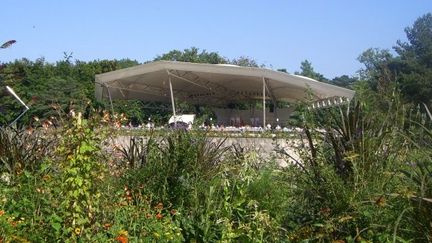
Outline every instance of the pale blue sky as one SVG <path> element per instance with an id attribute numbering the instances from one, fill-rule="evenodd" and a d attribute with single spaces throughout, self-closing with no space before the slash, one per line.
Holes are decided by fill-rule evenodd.
<path id="1" fill-rule="evenodd" d="M 0 52 L 0 61 L 4 62 L 24 57 L 33 60 L 42 56 L 51 63 L 63 58 L 63 52 L 73 52 L 73 58 L 81 60 L 132 58 L 142 62 L 174 49 L 185 49 L 193 46 L 210 51 L 215 51 L 230 59 L 241 56 L 250 56 L 260 63 L 275 68 L 286 68 L 290 73 L 299 70 L 300 61 L 306 59 L 311 61 L 316 71 L 323 73 L 328 78 L 345 74 L 352 75 L 362 66 L 356 59 L 368 47 L 391 48 L 398 39 L 405 40 L 404 28 L 411 25 L 420 16 L 432 11 L 432 0 L 381 0 L 351 1 L 347 0 L 249 1 L 230 1 L 226 0 L 214 1 L 184 1 L 80 0 L 69 1 L 51 0 L 1 0 L 1 14 L 0 43 L 14 38 L 18 42 L 13 46 Z"/>

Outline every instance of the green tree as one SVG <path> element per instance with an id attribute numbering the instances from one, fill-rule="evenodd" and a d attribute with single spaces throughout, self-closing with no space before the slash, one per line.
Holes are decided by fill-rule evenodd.
<path id="1" fill-rule="evenodd" d="M 238 58 L 236 58 L 230 61 L 230 64 L 247 67 L 264 67 L 264 65 L 258 65 L 257 61 L 252 58 L 246 56 L 242 56 Z"/>
<path id="2" fill-rule="evenodd" d="M 351 89 L 353 84 L 358 81 L 358 79 L 354 77 L 350 77 L 348 75 L 344 75 L 336 77 L 328 82 L 334 85 L 346 88 L 350 88 Z"/>
<path id="3" fill-rule="evenodd" d="M 205 50 L 200 51 L 199 49 L 195 47 L 191 47 L 190 49 L 184 49 L 183 51 L 177 50 L 173 50 L 169 52 L 156 57 L 153 61 L 158 61 L 162 60 L 173 61 L 189 62 L 196 63 L 208 63 L 213 64 L 228 63 L 228 62 L 225 58 L 221 56 L 216 52 L 208 52 Z"/>
<path id="4" fill-rule="evenodd" d="M 6 91 L 5 86 L 11 86 L 31 108 L 20 121 L 22 123 L 29 121 L 31 117 L 36 116 L 43 119 L 56 115 L 59 110 L 67 113 L 72 109 L 83 112 L 90 106 L 104 106 L 104 103 L 100 103 L 96 102 L 94 94 L 94 78 L 96 74 L 133 66 L 139 64 L 137 61 L 128 59 L 114 60 L 97 60 L 89 62 L 77 61 L 72 61 L 72 54 L 65 53 L 65 59 L 54 63 L 48 63 L 42 58 L 31 61 L 25 58 L 11 62 L 3 64 L 0 70 L 0 91 L 2 95 L 0 97 L 0 124 L 6 124 L 18 115 L 22 110 L 22 106 L 15 101 Z"/>
<path id="5" fill-rule="evenodd" d="M 398 41 L 396 47 L 394 47 L 395 51 L 399 54 L 398 58 L 389 64 L 397 67 L 397 80 L 400 85 L 401 90 L 407 100 L 416 103 L 431 103 L 432 95 L 432 14 L 429 13 L 417 19 L 414 23 L 412 27 L 407 27 L 405 30 L 407 36 L 408 42 L 404 42 Z"/>
<path id="6" fill-rule="evenodd" d="M 301 62 L 301 67 L 300 65 L 301 72 L 295 72 L 296 75 L 300 75 L 314 79 L 319 81 L 326 82 L 329 80 L 322 75 L 322 74 L 315 71 L 312 65 L 312 63 L 307 60 L 305 60 Z"/>
<path id="7" fill-rule="evenodd" d="M 365 67 L 359 71 L 361 78 L 367 81 L 372 89 L 384 94 L 391 94 L 395 87 L 399 89 L 403 97 L 407 102 L 411 102 L 416 104 L 421 103 L 431 104 L 432 90 L 432 14 L 429 13 L 417 19 L 414 23 L 412 27 L 407 27 L 405 30 L 407 36 L 408 42 L 398 41 L 394 49 L 398 55 L 394 56 L 387 50 L 382 50 L 375 48 L 371 48 L 362 53 L 358 59 Z"/>
<path id="8" fill-rule="evenodd" d="M 358 57 L 358 61 L 364 65 L 365 67 L 359 70 L 359 74 L 361 79 L 367 81 L 369 85 L 372 90 L 377 91 L 383 94 L 393 91 L 390 87 L 394 87 L 395 79 L 394 71 L 390 69 L 389 63 L 395 58 L 392 55 L 389 50 L 386 49 L 370 48 L 365 51 Z"/>

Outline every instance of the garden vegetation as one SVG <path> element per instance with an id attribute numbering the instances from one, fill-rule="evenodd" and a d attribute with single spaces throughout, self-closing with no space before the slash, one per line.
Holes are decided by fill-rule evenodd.
<path id="1" fill-rule="evenodd" d="M 92 83 L 71 81 L 85 74 L 92 80 L 94 72 L 87 69 L 92 66 L 100 72 L 110 70 L 101 67 L 119 62 L 72 63 L 67 60 L 53 65 L 38 61 L 34 63 L 19 61 L 5 65 L 2 70 L 3 83 L 19 82 L 15 87 L 27 94 L 38 91 L 28 84 L 36 82 L 45 98 L 35 97 L 34 110 L 16 129 L 6 126 L 0 127 L 0 242 L 256 242 L 432 242 L 432 119 L 430 98 L 432 41 L 432 14 L 427 14 L 418 19 L 407 31 L 409 43 L 398 43 L 398 56 L 393 57 L 388 52 L 370 49 L 360 57 L 367 67 L 362 71 L 362 80 L 349 85 L 356 90 L 356 96 L 349 104 L 318 110 L 308 109 L 307 104 L 298 104 L 294 124 L 302 129 L 291 136 L 301 143 L 296 147 L 301 160 L 292 161 L 293 157 L 280 147 L 278 153 L 292 163 L 285 167 L 280 167 L 273 158 L 263 159 L 256 151 L 236 146 L 227 146 L 222 138 L 209 137 L 206 131 L 193 130 L 189 132 L 174 130 L 163 136 L 151 133 L 146 136 L 130 136 L 127 146 L 116 145 L 116 127 L 124 121 L 122 116 L 107 112 L 92 99 L 86 100 L 77 89 L 88 91 L 90 96 Z M 43 91 L 43 77 L 53 77 L 46 82 L 59 82 L 65 85 L 58 90 L 60 96 L 76 97 L 66 102 L 57 99 L 53 92 Z M 2 98 L 2 107 L 13 107 L 11 99 Z M 413 87 L 417 87 L 421 92 L 413 93 Z"/>

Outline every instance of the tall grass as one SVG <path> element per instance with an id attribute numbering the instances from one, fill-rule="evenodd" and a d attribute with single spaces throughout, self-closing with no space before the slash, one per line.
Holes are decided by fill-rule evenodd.
<path id="1" fill-rule="evenodd" d="M 427 169 L 417 164 L 413 168 L 408 165 L 413 155 L 417 155 L 424 160 L 428 157 L 424 154 L 419 155 L 418 151 L 430 151 L 426 142 L 416 146 L 415 141 L 420 141 L 427 130 L 426 124 L 419 128 L 416 124 L 425 124 L 423 114 L 412 107 L 403 105 L 395 95 L 388 103 L 384 105 L 385 109 L 371 108 L 371 104 L 360 100 L 354 100 L 348 106 L 321 110 L 304 110 L 303 132 L 298 135 L 303 145 L 298 153 L 302 155 L 303 165 L 288 167 L 297 197 L 287 218 L 286 227 L 292 227 L 291 238 L 298 240 L 315 240 L 319 241 L 340 240 L 348 241 L 365 239 L 375 241 L 394 241 L 402 239 L 419 240 L 429 240 L 425 235 L 429 234 L 426 226 L 430 219 L 426 219 L 421 230 L 413 228 L 414 224 L 408 219 L 415 220 L 407 215 L 421 208 L 429 210 L 431 205 L 424 200 L 422 204 L 428 207 L 414 206 L 406 201 L 405 196 L 424 187 L 427 180 L 423 180 L 418 189 L 412 189 L 407 176 L 418 178 L 417 185 L 420 181 L 419 178 L 428 178 Z M 400 171 L 404 168 L 408 169 L 409 173 Z M 414 171 L 416 176 L 411 175 Z"/>

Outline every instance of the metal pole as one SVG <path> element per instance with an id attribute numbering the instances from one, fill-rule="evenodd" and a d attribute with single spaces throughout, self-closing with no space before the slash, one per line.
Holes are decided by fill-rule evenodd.
<path id="1" fill-rule="evenodd" d="M 266 121 L 265 106 L 266 105 L 265 98 L 266 92 L 265 94 L 266 87 L 265 83 L 265 79 L 264 77 L 262 78 L 263 82 L 263 129 L 267 128 L 266 127 Z"/>
<path id="2" fill-rule="evenodd" d="M 111 94 L 108 86 L 106 84 L 105 87 L 107 89 L 109 97 L 110 104 L 112 113 L 112 115 L 114 115 L 114 111 L 113 106 Z"/>
<path id="3" fill-rule="evenodd" d="M 14 91 L 13 89 L 8 86 L 6 86 L 7 91 L 15 97 L 25 108 L 25 109 L 13 122 L 8 125 L 11 127 L 13 127 L 11 126 L 17 122 L 17 120 L 18 120 L 30 109 L 21 99 Z"/>
<path id="4" fill-rule="evenodd" d="M 171 75 L 168 75 L 169 83 L 170 91 L 171 99 L 172 107 L 173 115 L 176 121 L 176 116 L 175 103 L 173 93 L 171 78 Z"/>
<path id="5" fill-rule="evenodd" d="M 11 126 L 16 123 L 29 109 L 27 106 L 26 108 L 13 122 L 9 124 L 9 127 L 13 127 Z"/>
<path id="6" fill-rule="evenodd" d="M 14 91 L 13 89 L 8 86 L 6 86 L 7 91 L 15 97 L 28 111 L 29 108 L 20 98 Z"/>

